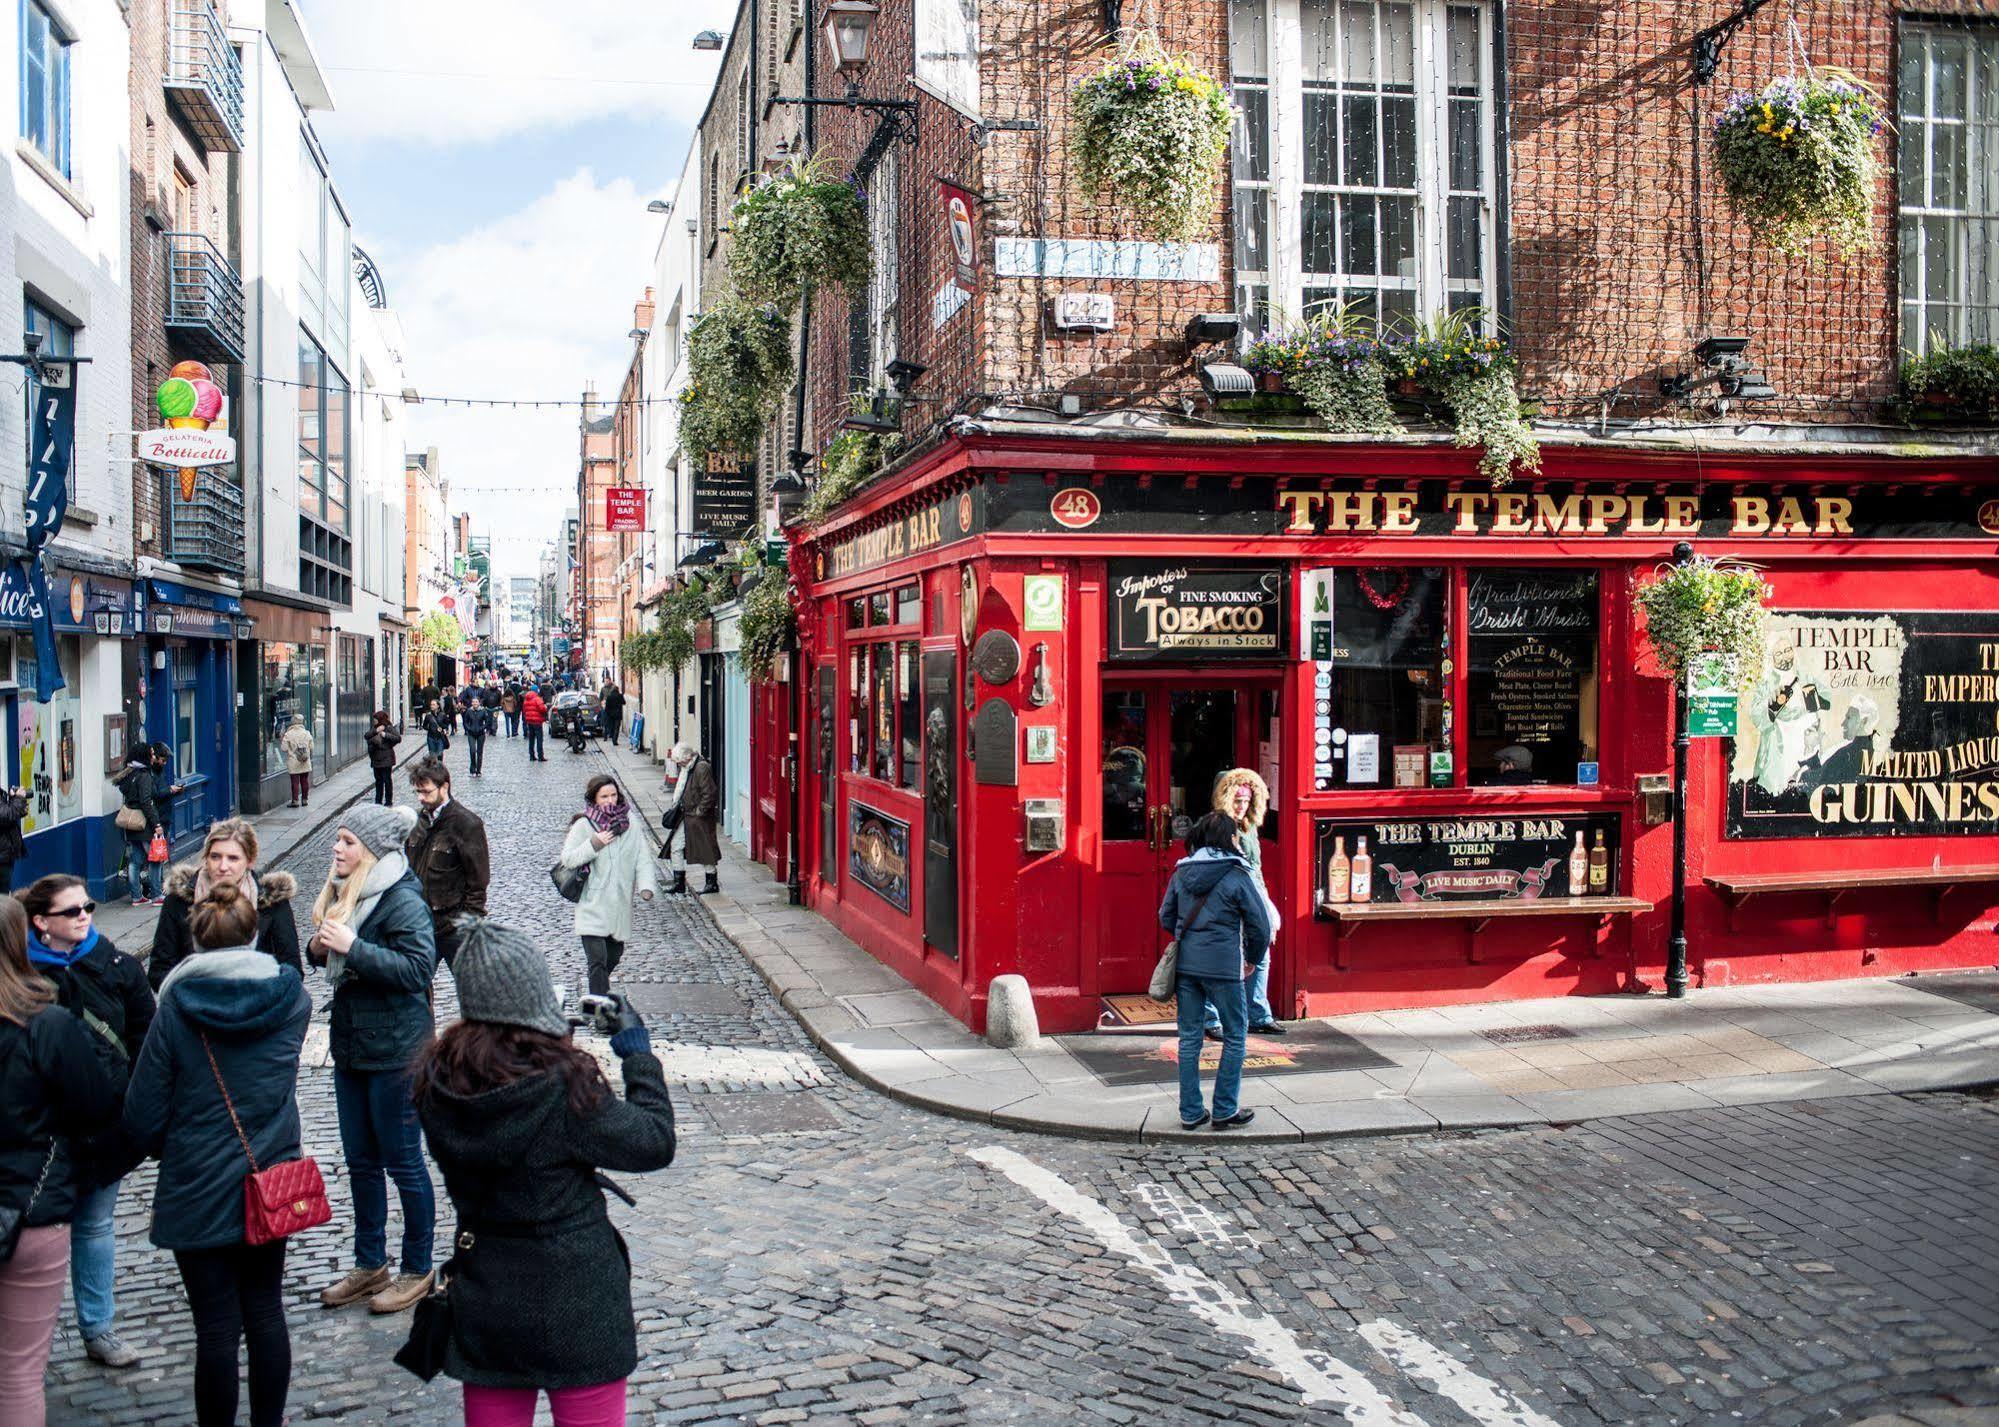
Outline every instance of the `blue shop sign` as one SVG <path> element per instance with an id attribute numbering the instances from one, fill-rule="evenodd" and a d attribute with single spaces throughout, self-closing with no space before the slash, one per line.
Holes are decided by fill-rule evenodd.
<path id="1" fill-rule="evenodd" d="M 51 572 L 50 581 L 55 628 L 62 633 L 128 638 L 138 633 L 138 621 L 132 610 L 132 588 L 129 582 L 120 579 L 57 569 Z M 19 563 L 11 562 L 0 568 L 0 629 L 30 630 L 30 592 Z"/>
<path id="2" fill-rule="evenodd" d="M 239 598 L 169 581 L 154 579 L 146 581 L 144 592 L 135 592 L 134 606 L 138 611 L 144 633 L 161 636 L 228 639 L 235 637 L 235 619 L 243 614 Z"/>

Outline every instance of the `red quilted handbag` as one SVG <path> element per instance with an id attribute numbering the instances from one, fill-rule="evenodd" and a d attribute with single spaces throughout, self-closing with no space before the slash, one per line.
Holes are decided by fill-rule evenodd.
<path id="1" fill-rule="evenodd" d="M 246 1244 L 264 1244 L 325 1223 L 333 1217 L 324 1182 L 315 1160 L 308 1156 L 259 1169 L 205 1034 L 201 1037 L 215 1080 L 252 1170 L 244 1180 Z"/>

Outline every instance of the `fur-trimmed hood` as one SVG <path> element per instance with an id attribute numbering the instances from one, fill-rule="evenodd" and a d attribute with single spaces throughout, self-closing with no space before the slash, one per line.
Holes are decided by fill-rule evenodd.
<path id="1" fill-rule="evenodd" d="M 277 871 L 264 871 L 252 868 L 252 873 L 258 889 L 257 905 L 260 914 L 292 900 L 296 894 L 296 882 L 293 875 Z M 199 861 L 189 861 L 174 866 L 169 873 L 165 885 L 165 895 L 191 903 L 196 882 L 201 870 Z"/>
<path id="2" fill-rule="evenodd" d="M 1230 813 L 1233 794 L 1238 787 L 1247 786 L 1252 794 L 1247 822 L 1252 826 L 1260 826 L 1266 815 L 1269 802 L 1268 786 L 1258 773 L 1248 768 L 1235 768 L 1225 772 L 1216 781 L 1211 805 L 1214 810 Z"/>

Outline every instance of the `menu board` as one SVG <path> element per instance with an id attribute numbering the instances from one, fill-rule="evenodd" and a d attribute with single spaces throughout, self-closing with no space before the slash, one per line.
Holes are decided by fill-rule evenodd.
<path id="1" fill-rule="evenodd" d="M 1319 819 L 1315 825 L 1314 902 L 1317 919 L 1330 920 L 1329 902 L 1352 900 L 1351 862 L 1364 846 L 1371 865 L 1367 901 L 1412 903 L 1475 900 L 1522 900 L 1616 894 L 1619 884 L 1620 817 L 1616 813 L 1525 817 L 1445 817 L 1401 820 Z M 1332 877 L 1343 864 L 1348 870 L 1347 897 L 1329 896 Z"/>
<path id="2" fill-rule="evenodd" d="M 1594 739 L 1599 609 L 1596 572 L 1526 568 L 1474 570 L 1468 582 L 1469 705 L 1473 716 L 1473 781 L 1573 781 L 1575 765 L 1589 756 Z M 1501 749 L 1511 750 L 1516 764 L 1523 750 L 1529 765 L 1507 776 L 1495 763 Z"/>

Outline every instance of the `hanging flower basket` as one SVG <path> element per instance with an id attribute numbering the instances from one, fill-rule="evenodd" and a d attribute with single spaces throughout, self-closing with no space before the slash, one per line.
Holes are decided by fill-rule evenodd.
<path id="1" fill-rule="evenodd" d="M 731 211 L 729 269 L 736 291 L 750 301 L 771 303 L 790 311 L 805 293 L 822 284 L 840 284 L 852 291 L 865 286 L 873 269 L 867 217 L 861 190 L 815 162 L 760 181 L 738 200 Z"/>
<path id="2" fill-rule="evenodd" d="M 1675 679 L 1683 678 L 1697 658 L 1719 654 L 1745 688 L 1761 674 L 1765 651 L 1766 603 L 1772 592 L 1758 572 L 1749 566 L 1696 555 L 1685 563 L 1662 566 L 1637 592 L 1636 602 L 1645 615 L 1647 633 L 1660 666 Z"/>
<path id="3" fill-rule="evenodd" d="M 739 628 L 741 664 L 750 680 L 765 680 L 773 677 L 785 650 L 790 647 L 797 625 L 788 572 L 783 566 L 768 567 L 744 596 Z"/>
<path id="4" fill-rule="evenodd" d="M 1383 342 L 1380 356 L 1399 397 L 1436 400 L 1450 415 L 1455 445 L 1483 448 L 1478 466 L 1495 490 L 1511 483 L 1516 468 L 1535 472 L 1541 465 L 1539 446 L 1517 389 L 1515 361 L 1504 340 L 1482 335 L 1483 315 L 1474 309 L 1438 318 L 1415 340 Z"/>
<path id="5" fill-rule="evenodd" d="M 1757 94 L 1733 93 L 1714 122 L 1718 163 L 1723 186 L 1733 206 L 1772 247 L 1784 254 L 1800 254 L 1821 238 L 1842 255 L 1858 251 L 1868 243 L 1870 218 L 1880 170 L 1877 141 L 1887 125 L 1874 95 L 1854 77 L 1837 71 L 1786 76 Z"/>
<path id="6" fill-rule="evenodd" d="M 1165 53 L 1154 36 L 1144 35 L 1130 43 L 1120 58 L 1078 84 L 1074 96 L 1077 152 L 1085 181 L 1101 189 L 1162 241 L 1184 241 L 1203 233 L 1217 219 L 1224 160 L 1235 114 L 1222 84 L 1186 58 Z"/>
<path id="7" fill-rule="evenodd" d="M 694 323 L 689 334 L 689 377 L 679 399 L 678 433 L 681 446 L 699 460 L 710 452 L 753 452 L 789 386 L 794 372 L 789 314 L 773 304 L 756 305 L 734 295 L 725 297 Z"/>

